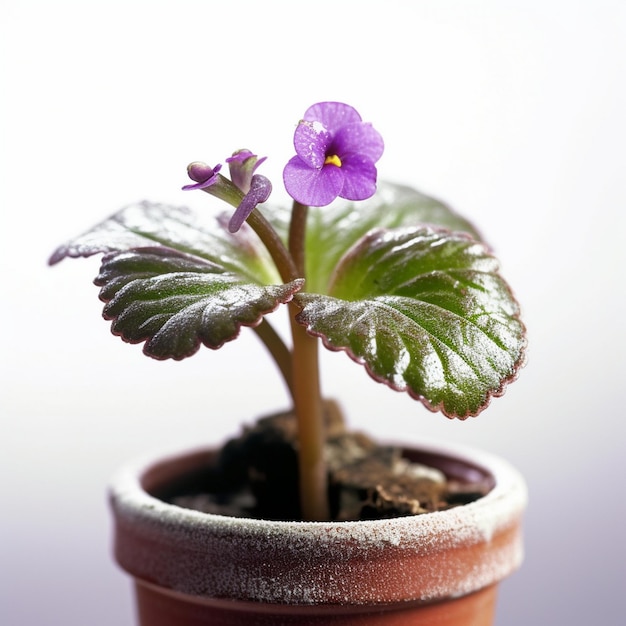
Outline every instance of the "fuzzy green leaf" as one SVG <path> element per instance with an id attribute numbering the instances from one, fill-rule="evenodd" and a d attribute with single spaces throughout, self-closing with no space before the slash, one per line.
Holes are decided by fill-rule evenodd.
<path id="1" fill-rule="evenodd" d="M 327 294 L 332 274 L 341 257 L 369 231 L 376 228 L 394 228 L 427 224 L 446 228 L 453 231 L 465 232 L 480 240 L 478 232 L 470 223 L 443 203 L 408 187 L 379 181 L 376 194 L 368 200 L 357 202 L 338 201 L 327 207 L 311 208 L 308 216 L 306 250 L 307 272 L 307 291 Z"/>
<path id="2" fill-rule="evenodd" d="M 283 303 L 289 302 L 304 281 L 298 280 L 286 284 L 268 286 L 251 283 L 217 264 L 164 247 L 147 247 L 106 255 L 103 260 L 100 273 L 94 282 L 101 287 L 100 297 L 105 302 L 104 317 L 113 321 L 112 332 L 130 343 L 145 342 L 144 353 L 157 359 L 182 359 L 195 353 L 202 344 L 214 349 L 237 337 L 241 326 L 257 326 L 265 315 Z"/>
<path id="3" fill-rule="evenodd" d="M 430 410 L 440 410 L 450 417 L 464 418 L 477 414 L 487 406 L 491 397 L 502 393 L 507 383 L 514 378 L 523 360 L 526 333 L 519 317 L 519 308 L 507 285 L 498 273 L 498 263 L 482 244 L 465 234 L 427 227 L 369 231 L 343 258 L 331 278 L 327 295 L 298 293 L 294 301 L 303 308 L 297 318 L 310 333 L 321 337 L 327 348 L 346 351 L 355 361 L 363 364 L 374 379 L 421 400 Z"/>
<path id="4" fill-rule="evenodd" d="M 83 234 L 60 246 L 50 258 L 50 264 L 54 264 L 68 257 L 86 257 L 100 253 L 118 252 L 140 247 L 162 246 L 195 256 L 218 265 L 255 283 L 264 284 L 280 283 L 280 278 L 268 253 L 254 233 L 246 224 L 235 234 L 229 233 L 227 227 L 228 217 L 213 214 L 210 210 L 196 212 L 188 208 L 144 201 L 124 208 Z"/>

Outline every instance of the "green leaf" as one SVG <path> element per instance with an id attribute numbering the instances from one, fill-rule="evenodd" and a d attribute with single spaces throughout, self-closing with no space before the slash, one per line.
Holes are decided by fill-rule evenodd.
<path id="1" fill-rule="evenodd" d="M 346 351 L 352 359 L 363 364 L 373 378 L 420 400 L 431 410 L 440 410 L 450 417 L 464 418 L 477 414 L 487 406 L 491 397 L 503 393 L 506 383 L 513 379 L 522 363 L 525 344 L 525 329 L 519 318 L 519 308 L 509 288 L 498 272 L 498 264 L 483 245 L 465 234 L 427 227 L 372 231 L 358 242 L 342 259 L 330 282 L 328 295 L 299 292 L 294 299 L 302 309 L 297 318 L 312 335 L 320 336 L 328 349 Z"/>
<path id="2" fill-rule="evenodd" d="M 134 248 L 159 245 L 215 263 L 232 272 L 260 284 L 270 284 L 282 282 L 270 256 L 257 237 L 246 224 L 235 234 L 229 233 L 226 226 L 228 218 L 221 215 L 216 216 L 208 208 L 206 212 L 196 212 L 188 208 L 144 201 L 124 208 L 83 234 L 60 246 L 50 258 L 50 264 L 54 264 L 68 257 L 87 257 L 95 254 L 129 250 Z"/>
<path id="3" fill-rule="evenodd" d="M 307 278 L 306 291 L 328 294 L 329 282 L 335 267 L 346 252 L 369 231 L 375 228 L 393 228 L 428 224 L 470 234 L 476 239 L 480 239 L 478 232 L 471 224 L 443 203 L 408 187 L 389 183 L 379 182 L 376 194 L 368 200 L 357 202 L 338 201 L 326 207 L 309 209 L 306 246 Z M 284 215 L 278 211 L 271 219 L 274 226 L 280 231 L 284 226 Z"/>
<path id="4" fill-rule="evenodd" d="M 157 359 L 171 358 L 179 360 L 195 353 L 202 344 L 214 349 L 237 337 L 241 326 L 257 326 L 265 315 L 283 303 L 290 301 L 304 281 L 298 280 L 286 284 L 265 286 L 252 283 L 214 263 L 164 247 L 147 247 L 106 255 L 103 260 L 100 273 L 94 282 L 101 287 L 100 297 L 105 302 L 104 317 L 113 321 L 112 332 L 130 343 L 145 342 L 144 353 Z"/>

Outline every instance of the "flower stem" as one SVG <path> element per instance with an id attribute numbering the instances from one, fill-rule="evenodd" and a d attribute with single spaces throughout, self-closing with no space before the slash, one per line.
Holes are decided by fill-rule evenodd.
<path id="1" fill-rule="evenodd" d="M 328 501 L 328 484 L 327 471 L 324 455 L 325 432 L 320 391 L 318 361 L 318 339 L 309 335 L 304 328 L 295 320 L 296 306 L 291 304 L 291 325 L 293 342 L 292 368 L 294 405 L 298 428 L 299 454 L 298 452 L 301 512 L 303 520 L 316 521 L 328 520 L 330 516 Z"/>
<path id="2" fill-rule="evenodd" d="M 326 462 L 324 458 L 325 428 L 321 397 L 318 355 L 318 339 L 308 334 L 303 326 L 294 320 L 299 308 L 290 302 L 290 318 L 293 346 L 288 368 L 283 350 L 274 339 L 262 336 L 269 329 L 259 327 L 260 335 L 274 356 L 292 394 L 298 427 L 298 448 L 301 513 L 303 520 L 321 521 L 330 519 L 328 499 L 328 482 Z M 289 233 L 289 244 L 287 249 L 273 227 L 255 207 L 246 220 L 267 248 L 284 282 L 288 282 L 298 278 L 305 278 L 305 242 L 308 207 L 294 201 Z M 287 373 L 290 368 L 291 376 Z"/>
<path id="3" fill-rule="evenodd" d="M 294 200 L 289 231 L 289 251 L 294 262 L 300 277 L 306 277 L 305 250 L 306 224 L 308 212 L 308 207 Z"/>
<path id="4" fill-rule="evenodd" d="M 285 283 L 289 282 L 304 275 L 299 273 L 298 268 L 289 252 L 278 235 L 275 230 L 256 207 L 247 218 L 247 222 L 259 237 L 269 252 L 282 278 Z"/>
<path id="5" fill-rule="evenodd" d="M 327 468 L 324 457 L 325 429 L 321 398 L 318 355 L 318 339 L 308 334 L 304 328 L 294 319 L 298 308 L 291 303 L 291 326 L 293 342 L 292 368 L 294 399 L 294 407 L 298 424 L 300 495 L 302 519 L 320 521 L 329 519 L 328 488 Z M 289 234 L 289 252 L 300 277 L 306 277 L 305 264 L 305 239 L 308 208 L 296 201 L 293 205 Z"/>
<path id="6" fill-rule="evenodd" d="M 272 325 L 264 317 L 262 321 L 258 326 L 254 327 L 254 330 L 270 352 L 280 371 L 290 394 L 293 400 L 294 396 L 292 370 L 292 357 L 290 351 Z"/>

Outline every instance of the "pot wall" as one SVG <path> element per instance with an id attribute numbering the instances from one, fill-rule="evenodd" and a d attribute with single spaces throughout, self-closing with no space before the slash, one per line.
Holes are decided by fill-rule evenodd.
<path id="1" fill-rule="evenodd" d="M 212 450 L 201 450 L 138 464 L 123 471 L 113 485 L 111 498 L 115 519 L 115 553 L 119 564 L 135 578 L 141 626 L 220 624 L 397 624 L 487 626 L 493 622 L 496 583 L 518 567 L 522 558 L 520 519 L 527 495 L 520 475 L 504 461 L 486 454 L 429 447 L 406 451 L 410 458 L 427 461 L 457 478 L 486 481 L 493 485 L 491 492 L 474 503 L 443 512 L 386 520 L 332 523 L 279 522 L 208 515 L 166 504 L 151 494 L 214 461 Z"/>
<path id="2" fill-rule="evenodd" d="M 177 593 L 148 583 L 136 581 L 136 592 L 139 623 L 144 626 L 303 626 L 491 626 L 494 617 L 497 589 L 494 585 L 457 599 L 423 605 L 419 603 L 404 603 L 380 606 L 372 605 L 283 605 L 248 602 L 209 600 Z"/>

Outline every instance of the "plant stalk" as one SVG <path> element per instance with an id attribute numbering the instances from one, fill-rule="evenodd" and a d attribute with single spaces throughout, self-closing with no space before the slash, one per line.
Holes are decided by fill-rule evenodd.
<path id="1" fill-rule="evenodd" d="M 269 327 L 259 327 L 257 331 L 275 358 L 292 394 L 298 429 L 298 446 L 300 497 L 302 520 L 322 521 L 330 519 L 328 499 L 328 479 L 324 451 L 326 436 L 319 375 L 319 340 L 308 333 L 295 319 L 299 309 L 292 301 L 289 305 L 293 348 L 290 358 L 290 369 L 286 366 L 284 350 L 275 338 L 267 334 Z M 294 201 L 289 232 L 288 250 L 271 225 L 255 207 L 246 220 L 267 248 L 284 282 L 289 282 L 297 278 L 306 278 L 305 263 L 305 242 L 308 207 Z M 291 377 L 286 371 L 291 369 Z"/>
<path id="2" fill-rule="evenodd" d="M 295 413 L 297 419 L 299 448 L 298 453 L 301 513 L 303 520 L 314 521 L 324 521 L 330 518 L 328 499 L 328 485 L 327 470 L 324 454 L 325 432 L 319 380 L 318 353 L 318 339 L 308 334 L 305 329 L 295 319 L 297 307 L 291 304 L 291 325 L 293 341 L 292 369 Z"/>
<path id="3" fill-rule="evenodd" d="M 298 268 L 291 255 L 274 229 L 256 207 L 248 217 L 247 221 L 250 226 L 259 237 L 270 254 L 280 274 L 283 281 L 287 283 L 304 275 L 299 273 Z"/>
<path id="4" fill-rule="evenodd" d="M 308 207 L 294 200 L 292 211 L 288 239 L 289 252 L 300 277 L 306 278 L 306 264 L 305 251 L 306 225 L 308 213 Z"/>
<path id="5" fill-rule="evenodd" d="M 262 322 L 253 329 L 257 334 L 271 354 L 283 377 L 284 381 L 293 400 L 294 398 L 292 363 L 292 357 L 291 353 L 281 338 L 272 325 L 268 322 L 266 318 L 263 318 Z"/>
<path id="6" fill-rule="evenodd" d="M 290 303 L 290 318 L 293 342 L 292 368 L 294 399 L 294 408 L 298 424 L 300 496 L 302 519 L 313 521 L 321 521 L 330 519 L 328 499 L 328 481 L 324 450 L 326 436 L 320 386 L 318 352 L 319 340 L 308 334 L 303 326 L 296 321 L 297 307 Z M 294 201 L 289 233 L 289 252 L 299 276 L 306 278 L 305 239 L 308 207 Z"/>

